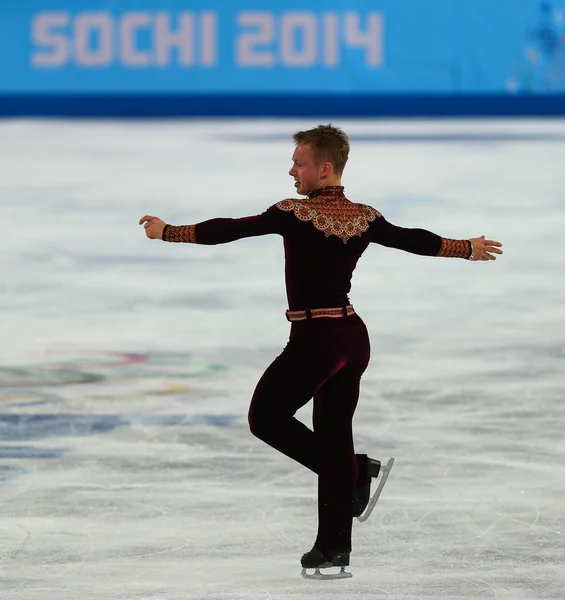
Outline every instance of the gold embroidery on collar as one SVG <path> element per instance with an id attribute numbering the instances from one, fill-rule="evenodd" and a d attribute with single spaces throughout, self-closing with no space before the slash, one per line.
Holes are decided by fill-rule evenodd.
<path id="1" fill-rule="evenodd" d="M 363 232 L 367 231 L 371 222 L 381 215 L 378 211 L 368 205 L 357 204 L 343 198 L 335 199 L 329 199 L 321 196 L 307 200 L 299 200 L 287 199 L 277 203 L 276 207 L 285 212 L 294 211 L 295 216 L 302 221 L 306 222 L 311 221 L 316 229 L 324 233 L 327 237 L 334 235 L 340 238 L 345 243 L 354 236 L 361 236 Z"/>

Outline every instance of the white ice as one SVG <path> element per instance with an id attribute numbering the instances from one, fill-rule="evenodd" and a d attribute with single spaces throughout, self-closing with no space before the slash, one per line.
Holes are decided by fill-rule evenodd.
<path id="1" fill-rule="evenodd" d="M 351 300 L 370 328 L 373 352 L 355 421 L 357 450 L 385 460 L 394 455 L 396 464 L 370 521 L 353 524 L 352 580 L 317 582 L 301 580 L 299 558 L 313 543 L 317 525 L 315 477 L 250 435 L 245 416 L 256 381 L 287 342 L 282 243 L 276 235 L 216 247 L 169 244 L 147 239 L 137 221 L 147 213 L 181 225 L 213 217 L 253 215 L 294 192 L 290 176 L 291 134 L 320 120 L 95 122 L 17 121 L 0 122 L 0 599 L 5 600 L 166 600 L 467 599 L 532 600 L 565 598 L 565 121 L 334 121 L 351 134 L 352 150 L 344 181 L 349 198 L 373 205 L 395 224 L 429 229 L 446 237 L 465 238 L 484 235 L 504 243 L 505 256 L 490 264 L 419 257 L 372 244 L 355 272 Z M 298 416 L 309 422 L 308 406 Z"/>

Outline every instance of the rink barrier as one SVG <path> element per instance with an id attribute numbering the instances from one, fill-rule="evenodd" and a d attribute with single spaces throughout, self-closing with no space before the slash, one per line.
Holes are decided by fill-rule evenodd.
<path id="1" fill-rule="evenodd" d="M 375 4 L 360 0 L 315 0 L 308 4 L 268 0 L 248 3 L 219 0 L 187 3 L 181 0 L 115 3 L 107 0 L 62 0 L 0 3 L 0 117 L 108 117 L 112 118 L 203 117 L 496 117 L 562 116 L 565 112 L 565 0 L 476 0 L 450 5 L 443 0 L 383 0 Z"/>
<path id="2" fill-rule="evenodd" d="M 0 94 L 0 117 L 97 118 L 168 118 L 191 117 L 401 117 L 555 117 L 565 115 L 565 94 L 539 95 L 480 94 L 474 95 L 333 95 L 311 94 L 302 95 L 244 94 L 233 95 L 135 94 L 128 95 L 94 94 L 32 94 Z"/>

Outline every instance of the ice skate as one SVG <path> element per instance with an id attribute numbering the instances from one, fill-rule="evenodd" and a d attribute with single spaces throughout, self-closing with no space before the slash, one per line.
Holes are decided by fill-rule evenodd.
<path id="1" fill-rule="evenodd" d="M 394 463 L 394 458 L 390 458 L 388 462 L 385 466 L 381 465 L 380 461 L 373 459 L 367 457 L 368 465 L 368 476 L 372 479 L 376 479 L 380 476 L 377 488 L 372 498 L 370 496 L 370 482 L 358 489 L 354 504 L 353 516 L 358 518 L 360 522 L 366 521 L 374 509 Z"/>
<path id="2" fill-rule="evenodd" d="M 374 459 L 362 454 L 363 458 L 359 464 L 359 478 L 366 482 L 356 490 L 356 495 L 353 508 L 353 517 L 359 517 L 363 512 L 369 503 L 370 497 L 370 492 L 371 480 L 378 477 L 381 467 L 381 461 Z"/>
<path id="3" fill-rule="evenodd" d="M 302 577 L 309 579 L 324 580 L 351 578 L 352 574 L 344 569 L 349 565 L 350 552 L 346 551 L 342 552 L 338 551 L 332 553 L 331 559 L 326 557 L 319 549 L 314 546 L 311 551 L 303 555 L 301 561 L 302 567 Z M 308 570 L 314 570 L 314 573 L 307 573 Z"/>

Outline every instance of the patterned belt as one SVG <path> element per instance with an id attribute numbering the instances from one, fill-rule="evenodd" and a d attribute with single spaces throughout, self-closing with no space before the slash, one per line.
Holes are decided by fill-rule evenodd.
<path id="1" fill-rule="evenodd" d="M 300 321 L 318 318 L 341 318 L 354 315 L 355 311 L 352 305 L 347 305 L 349 306 L 334 308 L 328 308 L 312 309 L 292 311 L 286 311 L 286 317 L 289 322 Z"/>

